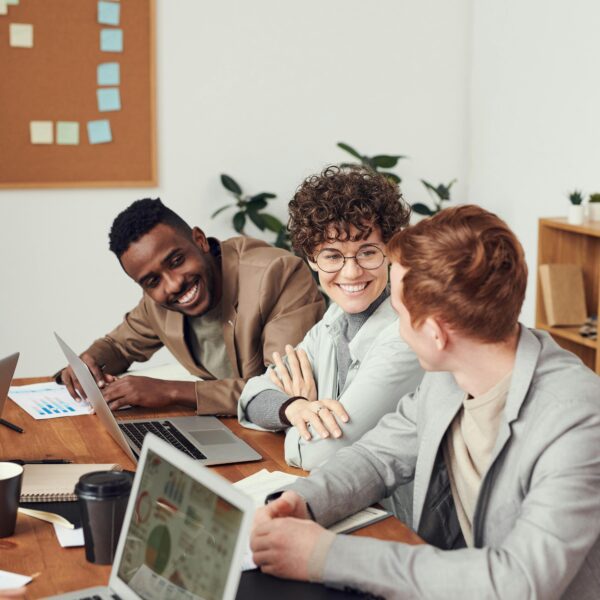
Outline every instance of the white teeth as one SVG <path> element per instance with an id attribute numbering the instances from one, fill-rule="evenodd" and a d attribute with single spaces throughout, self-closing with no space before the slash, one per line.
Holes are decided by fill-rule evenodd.
<path id="1" fill-rule="evenodd" d="M 183 304 L 190 302 L 193 299 L 197 292 L 198 288 L 198 284 L 197 284 L 177 300 L 178 303 Z"/>
<path id="2" fill-rule="evenodd" d="M 347 284 L 339 284 L 339 288 L 340 287 L 345 291 L 351 293 L 359 292 L 365 289 L 367 283 L 362 283 L 358 284 L 353 284 L 355 285 Z"/>

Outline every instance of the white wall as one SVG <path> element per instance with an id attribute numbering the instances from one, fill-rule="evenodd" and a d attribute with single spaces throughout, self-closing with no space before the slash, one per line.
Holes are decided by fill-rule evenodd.
<path id="1" fill-rule="evenodd" d="M 587 193 L 600 191 L 599 167 L 600 163 L 600 45 L 597 40 L 600 27 L 600 3 L 595 0 L 539 0 L 494 2 L 487 0 L 473 2 L 473 35 L 470 103 L 469 184 L 469 199 L 495 211 L 505 219 L 523 242 L 530 270 L 530 281 L 522 318 L 528 324 L 534 324 L 535 272 L 537 245 L 537 219 L 544 216 L 566 216 L 568 205 L 567 193 L 576 188 L 583 188 Z"/>
<path id="2" fill-rule="evenodd" d="M 127 278 L 107 248 L 107 232 L 115 215 L 138 197 L 158 195 L 185 218 L 215 236 L 231 236 L 230 213 L 212 222 L 208 216 L 228 199 L 217 178 L 221 171 L 233 175 L 249 191 L 274 191 L 280 198 L 273 211 L 283 218 L 288 198 L 303 177 L 345 157 L 334 145 L 339 141 L 351 143 L 366 153 L 402 153 L 412 157 L 401 164 L 405 196 L 412 202 L 427 199 L 418 178 L 441 182 L 457 177 L 456 198 L 465 198 L 467 177 L 470 17 L 469 1 L 351 0 L 305 0 L 298 2 L 275 0 L 230 1 L 158 0 L 157 20 L 159 189 L 0 191 L 1 296 L 0 357 L 16 350 L 22 351 L 17 376 L 46 375 L 64 364 L 51 332 L 57 329 L 77 351 L 115 325 L 140 296 L 136 285 Z"/>

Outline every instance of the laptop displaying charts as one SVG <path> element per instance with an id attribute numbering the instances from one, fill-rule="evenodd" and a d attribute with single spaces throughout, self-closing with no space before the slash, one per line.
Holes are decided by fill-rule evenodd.
<path id="1" fill-rule="evenodd" d="M 185 600 L 232 600 L 235 596 L 240 579 L 243 554 L 248 544 L 249 532 L 254 511 L 252 500 L 223 478 L 153 435 L 147 435 L 144 441 L 111 572 L 108 587 L 89 588 L 52 597 L 65 600 L 98 598 L 102 599 Z"/>
<path id="2" fill-rule="evenodd" d="M 15 371 L 19 356 L 19 353 L 15 353 L 7 357 L 0 359 L 0 417 L 1 419 L 9 388 Z"/>
<path id="3" fill-rule="evenodd" d="M 181 451 L 205 465 L 223 464 L 261 460 L 261 456 L 242 440 L 236 436 L 216 417 L 170 417 L 147 419 L 117 420 L 105 401 L 94 378 L 85 364 L 69 346 L 55 333 L 56 338 L 69 364 L 72 368 L 88 399 L 107 431 L 132 460 L 136 461 L 147 433 L 153 433 Z"/>

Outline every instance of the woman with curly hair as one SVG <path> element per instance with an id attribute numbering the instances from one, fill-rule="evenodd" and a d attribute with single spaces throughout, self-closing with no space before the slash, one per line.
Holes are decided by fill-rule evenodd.
<path id="1" fill-rule="evenodd" d="M 322 320 L 313 327 L 297 347 L 286 346 L 284 358 L 278 352 L 273 355 L 274 364 L 265 374 L 248 380 L 240 399 L 238 414 L 241 424 L 251 428 L 275 431 L 286 430 L 285 455 L 288 464 L 311 470 L 326 460 L 339 448 L 353 443 L 374 426 L 383 415 L 394 410 L 398 401 L 404 394 L 415 390 L 423 374 L 415 355 L 398 335 L 398 322 L 389 300 L 386 244 L 393 234 L 408 223 L 410 209 L 401 196 L 398 187 L 383 176 L 369 169 L 328 167 L 321 174 L 310 177 L 301 184 L 289 205 L 290 218 L 288 225 L 294 250 L 306 256 L 331 304 Z"/>

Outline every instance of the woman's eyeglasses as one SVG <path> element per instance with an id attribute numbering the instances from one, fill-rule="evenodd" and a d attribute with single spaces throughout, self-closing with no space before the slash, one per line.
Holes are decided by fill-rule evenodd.
<path id="1" fill-rule="evenodd" d="M 320 251 L 317 255 L 315 261 L 320 270 L 327 273 L 334 273 L 340 271 L 344 266 L 347 259 L 354 259 L 361 268 L 368 270 L 372 270 L 376 269 L 382 265 L 386 256 L 378 246 L 372 245 L 366 245 L 361 247 L 355 255 L 351 256 L 344 256 L 340 251 L 332 249 L 325 249 Z"/>

